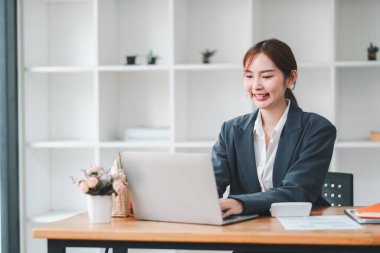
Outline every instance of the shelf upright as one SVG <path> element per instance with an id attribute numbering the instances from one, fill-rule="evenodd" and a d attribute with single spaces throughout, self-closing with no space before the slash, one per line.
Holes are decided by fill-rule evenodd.
<path id="1" fill-rule="evenodd" d="M 330 37 L 331 38 L 330 42 L 332 46 L 329 65 L 330 71 L 330 87 L 331 87 L 330 91 L 332 95 L 332 105 L 333 107 L 331 120 L 336 127 L 338 122 L 336 118 L 337 112 L 336 106 L 338 98 L 337 89 L 335 59 L 336 61 L 336 39 L 337 21 L 336 17 L 337 15 L 336 4 L 335 0 L 330 0 L 330 10 L 329 10 L 332 27 Z M 335 149 L 334 150 L 334 151 L 329 171 L 338 171 L 337 165 L 337 161 Z"/>
<path id="2" fill-rule="evenodd" d="M 93 40 L 95 44 L 94 49 L 94 59 L 95 59 L 93 71 L 94 87 L 94 99 L 95 121 L 94 125 L 95 129 L 95 143 L 96 143 L 94 151 L 94 163 L 100 165 L 101 165 L 100 160 L 100 145 L 99 147 L 100 141 L 100 104 L 99 69 L 99 61 L 100 63 L 99 54 L 99 34 L 100 36 L 99 27 L 99 0 L 94 0 L 93 17 L 93 23 L 94 29 Z"/>
<path id="3" fill-rule="evenodd" d="M 175 152 L 174 146 L 175 138 L 175 132 L 177 131 L 175 123 L 175 113 L 176 108 L 175 107 L 176 101 L 175 94 L 176 90 L 175 83 L 175 0 L 168 0 L 168 6 L 169 28 L 169 37 L 168 41 L 170 50 L 169 57 L 169 111 L 170 109 L 169 116 L 170 140 L 170 147 L 169 149 L 171 153 Z"/>

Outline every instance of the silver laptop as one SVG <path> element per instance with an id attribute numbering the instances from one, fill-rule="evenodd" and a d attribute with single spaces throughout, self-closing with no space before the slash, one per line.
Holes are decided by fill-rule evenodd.
<path id="1" fill-rule="evenodd" d="M 134 214 L 137 219 L 160 221 L 192 223 L 204 224 L 221 225 L 233 223 L 257 217 L 257 215 L 243 216 L 234 216 L 223 220 L 218 197 L 216 184 L 210 155 L 206 154 L 182 153 L 133 152 L 124 152 L 123 157 L 130 189 L 133 201 Z"/>

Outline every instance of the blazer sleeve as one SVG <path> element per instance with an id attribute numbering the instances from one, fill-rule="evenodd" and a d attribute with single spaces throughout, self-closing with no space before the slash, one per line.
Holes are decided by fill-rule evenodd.
<path id="1" fill-rule="evenodd" d="M 214 171 L 217 187 L 219 197 L 222 197 L 228 185 L 230 185 L 230 171 L 229 167 L 227 154 L 226 145 L 224 137 L 225 128 L 225 123 L 223 123 L 218 139 L 218 140 L 213 147 L 212 152 L 212 160 Z"/>
<path id="2" fill-rule="evenodd" d="M 317 124 L 317 127 L 307 129 L 303 141 L 302 146 L 299 152 L 296 156 L 296 160 L 290 166 L 280 186 L 276 188 L 272 188 L 264 192 L 260 192 L 240 195 L 231 195 L 230 197 L 242 201 L 244 208 L 243 214 L 267 212 L 270 208 L 271 204 L 277 202 L 310 202 L 314 203 L 320 195 L 324 179 L 328 171 L 332 156 L 336 135 L 336 128 L 329 121 L 325 120 L 321 124 Z"/>

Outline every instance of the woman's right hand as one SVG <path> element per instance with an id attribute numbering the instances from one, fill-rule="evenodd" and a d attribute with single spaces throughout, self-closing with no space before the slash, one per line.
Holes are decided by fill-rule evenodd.
<path id="1" fill-rule="evenodd" d="M 220 198 L 219 200 L 220 206 L 222 213 L 223 218 L 225 218 L 232 215 L 237 215 L 242 213 L 243 211 L 243 206 L 241 202 L 237 200 L 229 198 Z"/>

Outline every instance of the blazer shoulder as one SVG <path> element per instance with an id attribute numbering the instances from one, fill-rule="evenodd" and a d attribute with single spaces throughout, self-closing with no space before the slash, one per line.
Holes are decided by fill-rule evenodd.
<path id="1" fill-rule="evenodd" d="M 243 127 L 249 123 L 253 120 L 253 114 L 255 113 L 249 113 L 231 119 L 225 122 L 224 123 L 226 129 L 229 129 L 235 126 L 238 126 Z"/>
<path id="2" fill-rule="evenodd" d="M 303 122 L 304 126 L 320 129 L 318 128 L 330 128 L 335 130 L 333 131 L 336 131 L 336 127 L 326 118 L 316 113 L 308 112 L 303 112 Z"/>

